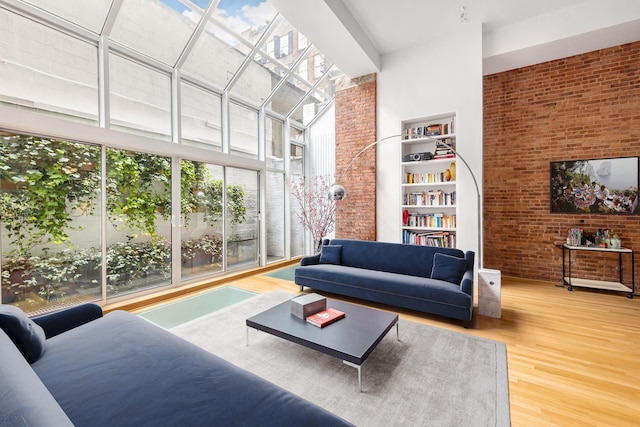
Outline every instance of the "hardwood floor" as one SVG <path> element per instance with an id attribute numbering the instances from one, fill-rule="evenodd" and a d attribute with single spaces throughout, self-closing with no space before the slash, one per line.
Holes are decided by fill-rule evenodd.
<path id="1" fill-rule="evenodd" d="M 376 304 L 364 304 L 397 312 L 404 319 L 503 342 L 507 345 L 512 426 L 640 426 L 640 296 L 630 300 L 622 293 L 611 293 L 580 289 L 571 292 L 552 283 L 502 277 L 502 318 L 496 319 L 477 315 L 469 329 L 464 329 L 459 322 L 434 316 L 425 315 Z M 258 274 L 225 284 L 263 294 L 276 289 L 297 293 L 299 288 L 291 282 Z M 363 302 L 327 295 L 357 303 Z"/>

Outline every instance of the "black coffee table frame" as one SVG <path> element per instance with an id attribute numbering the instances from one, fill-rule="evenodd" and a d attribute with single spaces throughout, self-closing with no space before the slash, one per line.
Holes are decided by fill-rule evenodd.
<path id="1" fill-rule="evenodd" d="M 358 369 L 358 380 L 360 393 L 362 389 L 362 372 L 361 367 L 378 344 L 395 324 L 397 337 L 399 341 L 398 318 L 397 314 L 356 305 L 335 300 L 327 299 L 327 307 L 335 308 L 346 313 L 346 317 L 323 328 L 318 328 L 291 314 L 291 302 L 287 301 L 258 314 L 246 319 L 247 331 L 247 347 L 249 343 L 249 328 L 256 329 L 340 359 L 346 364 Z"/>

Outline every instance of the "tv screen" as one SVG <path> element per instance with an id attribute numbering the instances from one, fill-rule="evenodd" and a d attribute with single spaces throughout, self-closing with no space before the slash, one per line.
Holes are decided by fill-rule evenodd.
<path id="1" fill-rule="evenodd" d="M 550 208 L 552 213 L 589 213 L 612 214 L 636 214 L 638 209 L 638 157 L 622 157 L 584 160 L 552 161 L 550 165 L 550 198 L 551 204 Z"/>

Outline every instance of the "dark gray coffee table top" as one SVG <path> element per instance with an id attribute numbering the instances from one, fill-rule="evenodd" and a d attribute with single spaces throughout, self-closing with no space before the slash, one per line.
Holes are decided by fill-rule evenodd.
<path id="1" fill-rule="evenodd" d="M 334 308 L 346 313 L 346 317 L 322 328 L 314 326 L 291 314 L 291 302 L 287 301 L 247 319 L 245 324 L 249 327 L 260 330 L 343 360 L 359 367 L 368 357 L 377 345 L 397 322 L 399 318 L 397 314 L 369 308 L 334 300 L 327 299 L 327 307 Z"/>

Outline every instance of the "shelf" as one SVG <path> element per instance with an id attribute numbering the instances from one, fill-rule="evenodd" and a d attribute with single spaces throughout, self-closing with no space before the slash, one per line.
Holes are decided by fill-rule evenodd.
<path id="1" fill-rule="evenodd" d="M 415 144 L 433 142 L 436 140 L 452 139 L 456 139 L 456 134 L 446 134 L 444 135 L 438 135 L 419 138 L 405 139 L 402 140 L 402 143 L 407 144 Z"/>
<path id="2" fill-rule="evenodd" d="M 616 253 L 631 253 L 633 250 L 626 248 L 605 248 L 593 246 L 575 246 L 564 244 L 564 247 L 570 250 L 591 251 L 609 252 Z"/>
<path id="3" fill-rule="evenodd" d="M 454 205 L 402 205 L 403 210 L 404 209 L 419 208 L 435 208 L 439 209 L 448 208 L 454 208 L 454 209 L 458 206 Z"/>
<path id="4" fill-rule="evenodd" d="M 456 227 L 458 210 L 456 205 L 457 197 L 457 183 L 455 179 L 456 155 L 428 160 L 410 161 L 402 161 L 406 159 L 416 158 L 415 154 L 430 153 L 444 153 L 445 144 L 455 149 L 456 136 L 454 132 L 456 117 L 455 112 L 438 115 L 401 122 L 402 135 L 416 137 L 401 140 L 402 149 L 401 168 L 402 174 L 400 190 L 402 194 L 400 208 L 403 219 L 400 223 L 401 231 L 401 239 L 404 244 L 438 246 L 455 248 L 457 239 Z M 428 135 L 433 132 L 442 133 L 442 135 Z M 456 151 L 446 151 L 446 153 L 453 153 Z"/>
<path id="5" fill-rule="evenodd" d="M 631 288 L 619 282 L 604 281 L 598 280 L 565 277 L 564 279 L 566 283 L 570 286 L 577 287 L 581 287 L 606 290 L 625 292 L 634 292 Z"/>
<path id="6" fill-rule="evenodd" d="M 440 182 L 418 183 L 404 183 L 403 182 L 402 187 L 430 187 L 451 186 L 455 186 L 457 182 L 453 181 L 442 181 L 444 182 Z"/>
<path id="7" fill-rule="evenodd" d="M 455 232 L 457 228 L 447 228 L 427 227 L 420 227 L 408 226 L 404 226 L 403 225 L 402 230 L 425 231 L 430 231 L 451 232 Z"/>
<path id="8" fill-rule="evenodd" d="M 456 161 L 456 157 L 451 157 L 447 158 L 442 158 L 427 160 L 416 161 L 402 162 L 402 166 L 422 165 L 423 166 L 432 165 L 440 163 L 449 163 L 454 162 Z"/>

